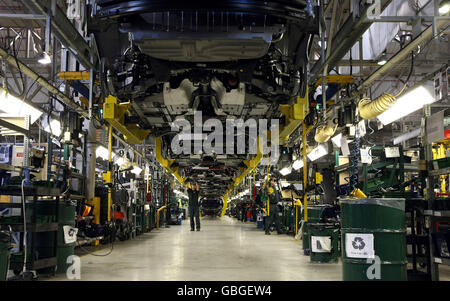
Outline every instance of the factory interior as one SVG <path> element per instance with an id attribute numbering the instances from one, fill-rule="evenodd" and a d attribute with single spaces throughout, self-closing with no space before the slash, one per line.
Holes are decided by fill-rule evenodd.
<path id="1" fill-rule="evenodd" d="M 193 0 L 189 1 L 55 0 L 0 0 L 0 283 L 43 281 L 310 281 L 450 281 L 450 42 L 450 0 Z M 222 295 L 251 294 L 249 290 L 222 290 Z"/>

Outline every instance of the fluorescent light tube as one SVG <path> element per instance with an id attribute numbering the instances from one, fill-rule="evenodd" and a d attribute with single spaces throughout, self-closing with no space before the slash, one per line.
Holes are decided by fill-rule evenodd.
<path id="1" fill-rule="evenodd" d="M 283 188 L 288 187 L 291 185 L 289 182 L 281 182 L 281 185 Z"/>
<path id="2" fill-rule="evenodd" d="M 340 133 L 331 138 L 332 141 L 336 147 L 340 148 L 341 146 L 342 133 Z"/>
<path id="3" fill-rule="evenodd" d="M 142 168 L 138 167 L 139 166 L 134 166 L 133 170 L 131 170 L 131 172 L 137 175 L 138 175 L 142 172 Z"/>
<path id="4" fill-rule="evenodd" d="M 51 133 L 55 136 L 58 136 L 58 138 L 61 134 L 61 125 L 59 121 L 55 119 L 54 119 L 50 121 L 50 124 L 48 124 L 44 127 L 44 131 L 50 133 Z"/>
<path id="5" fill-rule="evenodd" d="M 292 167 L 285 167 L 281 169 L 280 172 L 281 175 L 285 176 L 291 173 L 292 171 Z"/>
<path id="6" fill-rule="evenodd" d="M 313 161 L 314 161 L 328 154 L 328 150 L 327 147 L 322 144 L 320 144 L 315 148 L 307 155 L 310 160 Z"/>
<path id="7" fill-rule="evenodd" d="M 439 8 L 439 13 L 440 15 L 444 15 L 448 13 L 449 11 L 450 13 L 450 3 L 447 3 L 443 5 Z"/>
<path id="8" fill-rule="evenodd" d="M 38 59 L 38 63 L 45 65 L 46 65 L 51 63 L 51 59 L 49 55 L 47 54 L 49 53 L 44 52 L 40 55 L 39 55 Z"/>
<path id="9" fill-rule="evenodd" d="M 397 100 L 389 109 L 378 116 L 378 119 L 384 124 L 382 125 L 387 125 L 416 111 L 422 108 L 426 104 L 430 104 L 435 101 L 433 94 L 424 86 L 419 86 L 406 93 L 397 99 Z"/>
<path id="10" fill-rule="evenodd" d="M 294 170 L 298 170 L 303 167 L 304 163 L 302 162 L 304 161 L 299 159 L 295 161 L 294 162 L 292 166 Z"/>
<path id="11" fill-rule="evenodd" d="M 33 124 L 43 113 L 43 112 L 31 106 L 20 99 L 8 93 L 4 89 L 0 89 L 0 112 L 2 111 L 5 113 L 0 113 L 0 117 L 25 117 L 26 115 L 30 115 L 30 124 Z"/>
<path id="12" fill-rule="evenodd" d="M 103 146 L 98 146 L 96 150 L 96 157 L 99 158 L 99 157 L 103 159 L 104 160 L 108 160 L 109 154 L 109 153 L 108 149 Z M 114 152 L 112 152 L 112 159 L 114 156 Z"/>

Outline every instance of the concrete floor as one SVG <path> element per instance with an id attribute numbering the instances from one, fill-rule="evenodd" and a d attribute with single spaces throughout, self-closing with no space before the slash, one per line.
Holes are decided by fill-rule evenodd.
<path id="1" fill-rule="evenodd" d="M 281 280 L 341 280 L 341 265 L 337 263 L 331 264 L 310 264 L 308 255 L 304 257 L 301 242 L 293 240 L 293 236 L 273 234 L 267 237 L 262 230 L 256 228 L 255 223 L 243 223 L 228 217 L 220 218 L 203 218 L 201 232 L 191 232 L 186 219 L 181 226 L 172 226 L 140 235 L 133 240 L 115 243 L 113 252 L 105 257 L 98 257 L 90 255 L 81 256 L 81 280 L 115 280 L 119 281 L 130 280 L 176 280 L 180 281 L 237 280 Z M 59 275 L 48 280 L 66 280 L 66 275 Z M 109 250 L 109 246 L 95 253 L 104 255 Z"/>
<path id="2" fill-rule="evenodd" d="M 110 280 L 121 281 L 165 281 L 169 280 L 186 281 L 221 281 L 230 280 L 243 281 L 247 280 L 274 281 L 301 281 L 342 280 L 341 269 L 341 263 L 324 264 L 310 263 L 310 257 L 303 255 L 302 245 L 300 241 L 295 241 L 292 236 L 273 234 L 267 237 L 262 230 L 256 228 L 255 223 L 243 223 L 228 217 L 224 217 L 220 219 L 202 218 L 202 231 L 191 232 L 187 221 L 183 221 L 183 226 L 171 226 L 143 234 L 132 240 L 115 243 L 113 252 L 109 256 L 101 257 L 89 255 L 81 255 L 83 250 L 77 249 L 81 257 L 81 280 L 90 281 Z M 450 280 L 450 270 L 445 266 L 441 271 L 441 280 Z M 110 244 L 94 253 L 98 254 L 108 253 Z M 65 274 L 47 279 L 50 280 L 66 280 Z"/>

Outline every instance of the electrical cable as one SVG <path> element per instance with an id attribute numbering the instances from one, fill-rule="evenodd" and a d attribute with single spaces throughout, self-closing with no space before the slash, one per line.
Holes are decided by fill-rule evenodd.
<path id="1" fill-rule="evenodd" d="M 27 221 L 26 214 L 26 204 L 24 192 L 24 182 L 27 180 L 24 178 L 21 183 L 22 206 L 23 214 L 23 222 L 24 232 L 23 230 L 24 235 L 23 239 L 24 251 L 24 262 L 22 272 L 25 273 L 27 268 L 26 269 L 27 261 L 27 229 L 26 225 Z M 36 210 L 36 208 L 33 209 Z"/>

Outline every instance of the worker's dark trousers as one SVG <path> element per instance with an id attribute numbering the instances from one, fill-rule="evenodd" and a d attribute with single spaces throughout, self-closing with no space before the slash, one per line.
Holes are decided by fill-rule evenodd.
<path id="1" fill-rule="evenodd" d="M 189 211 L 190 219 L 191 229 L 195 229 L 195 224 L 198 230 L 199 228 L 200 230 L 200 223 L 199 210 L 199 206 L 189 206 Z M 195 221 L 194 223 L 194 219 L 195 217 Z"/>
<path id="2" fill-rule="evenodd" d="M 281 232 L 281 227 L 279 219 L 279 213 L 278 206 L 275 204 L 270 204 L 269 207 L 269 215 L 266 217 L 265 222 L 265 230 L 266 232 L 270 232 L 270 226 L 274 223 L 275 223 L 277 231 L 280 232 Z"/>

